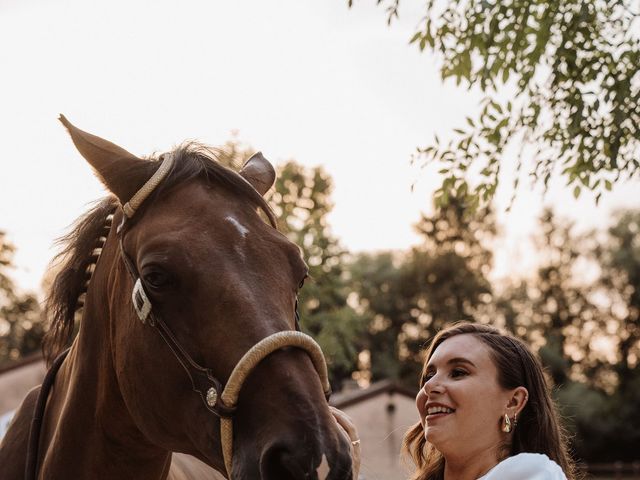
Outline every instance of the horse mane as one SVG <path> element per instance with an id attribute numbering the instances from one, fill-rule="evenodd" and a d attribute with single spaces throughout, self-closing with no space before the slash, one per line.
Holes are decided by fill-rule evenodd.
<path id="1" fill-rule="evenodd" d="M 108 197 L 100 201 L 86 213 L 77 219 L 68 233 L 55 241 L 62 248 L 50 264 L 50 269 L 58 270 L 46 297 L 44 307 L 44 317 L 50 319 L 50 326 L 44 338 L 43 345 L 43 354 L 49 366 L 55 358 L 71 341 L 74 335 L 75 315 L 82 305 L 78 300 L 82 294 L 86 292 L 87 284 L 87 269 L 98 260 L 92 255 L 96 247 L 96 242 L 103 236 L 107 236 L 104 230 L 106 217 L 113 212 L 119 201 L 114 197 Z"/>
<path id="2" fill-rule="evenodd" d="M 107 218 L 120 204 L 116 197 L 111 196 L 101 200 L 92 208 L 76 220 L 67 234 L 56 240 L 61 249 L 51 262 L 50 267 L 58 271 L 46 297 L 44 308 L 44 317 L 50 319 L 50 326 L 43 342 L 43 352 L 48 365 L 70 344 L 76 332 L 76 312 L 84 305 L 79 299 L 86 291 L 93 267 L 99 258 L 95 255 L 96 248 L 102 248 L 101 237 L 106 237 L 105 222 Z M 141 217 L 145 206 L 151 204 L 153 200 L 180 184 L 195 178 L 203 178 L 209 183 L 248 199 L 265 214 L 270 224 L 277 229 L 275 215 L 263 197 L 245 180 L 236 172 L 219 163 L 220 151 L 195 142 L 188 142 L 178 147 L 171 152 L 174 156 L 174 164 L 163 181 L 143 203 L 140 209 L 131 220 L 135 221 Z M 149 178 L 159 167 L 163 154 L 158 157 L 149 157 L 150 165 L 144 167 L 149 169 Z"/>

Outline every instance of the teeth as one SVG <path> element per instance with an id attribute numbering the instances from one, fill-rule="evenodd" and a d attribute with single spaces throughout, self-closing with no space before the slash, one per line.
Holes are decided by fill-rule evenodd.
<path id="1" fill-rule="evenodd" d="M 439 413 L 453 413 L 454 410 L 446 407 L 439 406 L 436 406 L 428 408 L 427 413 L 429 415 Z"/>

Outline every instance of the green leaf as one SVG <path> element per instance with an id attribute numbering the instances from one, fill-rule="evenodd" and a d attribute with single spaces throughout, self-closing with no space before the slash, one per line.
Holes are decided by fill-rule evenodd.
<path id="1" fill-rule="evenodd" d="M 507 68 L 505 68 L 502 73 L 502 82 L 505 83 L 508 81 L 510 73 L 510 70 Z"/>
<path id="2" fill-rule="evenodd" d="M 573 192 L 574 198 L 576 198 L 577 199 L 580 195 L 581 191 L 581 187 L 579 186 L 575 186 Z"/>

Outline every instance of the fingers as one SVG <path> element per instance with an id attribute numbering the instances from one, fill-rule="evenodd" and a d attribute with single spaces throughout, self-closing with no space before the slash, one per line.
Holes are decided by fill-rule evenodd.
<path id="1" fill-rule="evenodd" d="M 343 429 L 347 434 L 351 441 L 355 441 L 358 440 L 358 434 L 355 426 L 353 422 L 350 417 L 340 410 L 334 407 L 329 406 L 330 410 L 337 422 Z"/>
<path id="2" fill-rule="evenodd" d="M 351 446 L 353 480 L 357 480 L 359 472 L 361 460 L 361 448 L 360 441 L 356 427 L 350 417 L 340 410 L 330 406 L 330 410 L 342 432 L 349 439 Z"/>

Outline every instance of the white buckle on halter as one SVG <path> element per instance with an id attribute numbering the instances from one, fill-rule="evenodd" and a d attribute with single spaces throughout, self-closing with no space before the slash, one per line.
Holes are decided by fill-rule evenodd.
<path id="1" fill-rule="evenodd" d="M 152 309 L 152 305 L 145 292 L 142 285 L 140 277 L 138 278 L 134 286 L 132 293 L 132 300 L 134 308 L 140 320 L 141 320 L 144 325 Z"/>

